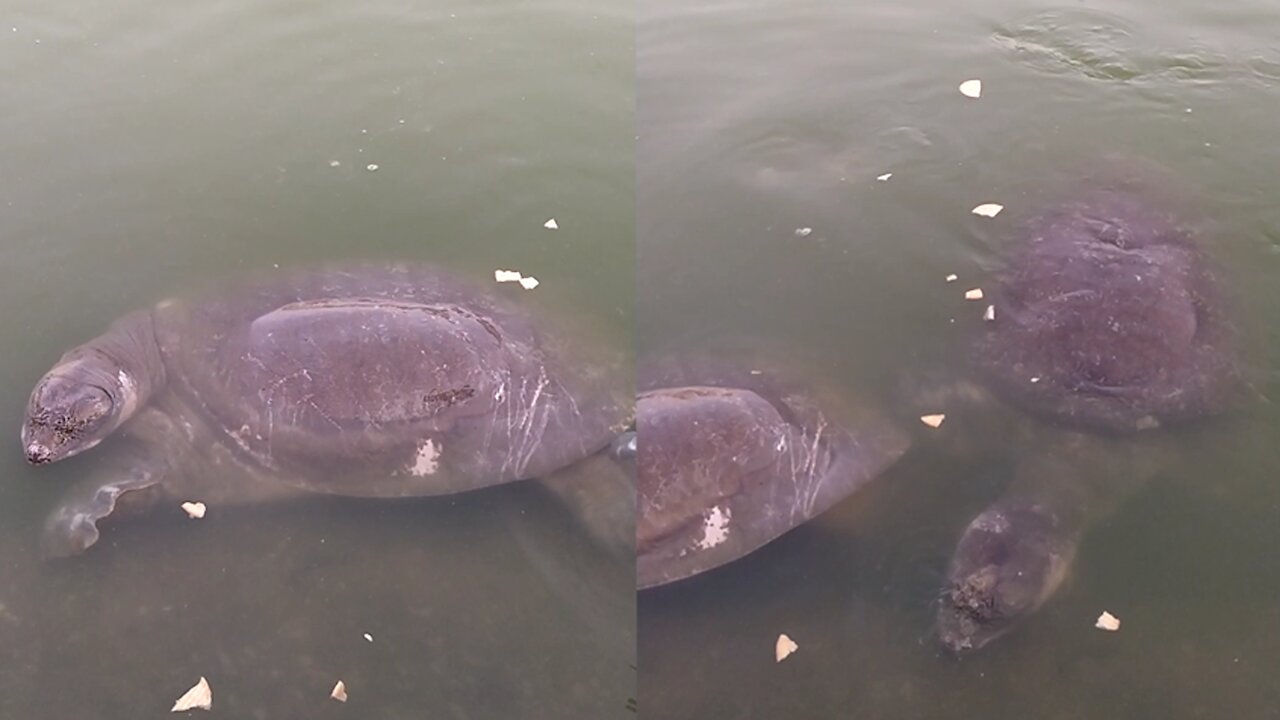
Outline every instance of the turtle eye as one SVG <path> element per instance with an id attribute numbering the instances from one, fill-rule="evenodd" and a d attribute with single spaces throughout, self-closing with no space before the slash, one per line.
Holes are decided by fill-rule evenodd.
<path id="1" fill-rule="evenodd" d="M 42 388 L 33 404 L 33 413 L 41 422 L 69 435 L 74 435 L 97 424 L 110 415 L 113 405 L 110 395 L 101 387 L 85 383 L 49 382 Z"/>
<path id="2" fill-rule="evenodd" d="M 71 424 L 81 427 L 94 425 L 110 414 L 112 407 L 112 400 L 106 391 L 100 387 L 89 385 L 84 385 L 81 392 L 72 401 L 68 419 Z"/>

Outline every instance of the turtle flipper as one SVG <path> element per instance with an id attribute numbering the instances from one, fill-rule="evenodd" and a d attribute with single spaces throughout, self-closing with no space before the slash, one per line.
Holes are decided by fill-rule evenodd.
<path id="1" fill-rule="evenodd" d="M 635 481 L 635 431 L 621 434 L 610 447 L 540 480 L 540 484 L 568 508 L 593 541 L 600 546 L 629 558 L 634 557 L 635 543 L 636 486 Z"/>
<path id="2" fill-rule="evenodd" d="M 41 543 L 43 553 L 47 558 L 66 557 L 81 554 L 97 542 L 100 536 L 99 523 L 109 518 L 113 521 L 146 513 L 158 503 L 164 494 L 159 469 L 142 463 L 126 468 L 116 467 L 117 471 L 93 475 L 75 485 L 62 499 L 45 521 Z"/>

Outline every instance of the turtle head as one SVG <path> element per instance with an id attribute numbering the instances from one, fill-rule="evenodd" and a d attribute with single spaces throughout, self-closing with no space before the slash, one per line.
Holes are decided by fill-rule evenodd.
<path id="1" fill-rule="evenodd" d="M 103 353 L 87 352 L 66 358 L 41 379 L 30 397 L 21 434 L 21 438 L 27 461 L 33 464 L 46 464 L 67 458 L 96 446 L 132 415 L 139 403 L 138 384 L 129 371 Z"/>
<path id="2" fill-rule="evenodd" d="M 43 377 L 31 395 L 21 433 L 22 442 L 27 460 L 33 464 L 46 464 L 67 458 L 94 447 L 115 430 L 132 412 L 137 403 L 136 385 L 125 370 L 117 368 L 113 375 L 108 358 L 91 356 L 78 358 L 59 364 Z"/>
<path id="3" fill-rule="evenodd" d="M 37 384 L 29 400 L 20 439 L 27 459 L 31 464 L 46 464 L 67 458 L 94 447 L 130 418 L 165 382 L 164 364 L 156 340 L 152 316 L 148 311 L 139 311 L 122 317 L 103 335 L 68 352 Z"/>
<path id="4" fill-rule="evenodd" d="M 966 530 L 953 557 L 937 618 L 937 634 L 944 648 L 958 655 L 977 650 L 1011 630 L 1024 618 L 1037 610 L 1059 587 L 1073 558 L 1077 535 L 1062 524 L 1049 508 L 1036 504 L 1012 504 L 990 508 L 972 521 Z"/>

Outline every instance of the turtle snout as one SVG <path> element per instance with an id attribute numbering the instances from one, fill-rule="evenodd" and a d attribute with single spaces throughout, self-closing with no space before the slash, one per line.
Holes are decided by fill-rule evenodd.
<path id="1" fill-rule="evenodd" d="M 51 462 L 53 458 L 53 454 L 50 448 L 46 445 L 42 443 L 33 441 L 26 444 L 25 449 L 25 453 L 27 461 L 32 464 L 37 465 L 45 464 Z"/>
<path id="2" fill-rule="evenodd" d="M 943 649 L 955 656 L 962 656 L 975 650 L 974 641 L 975 631 L 972 620 L 954 609 L 949 609 L 939 614 L 937 625 L 937 637 Z"/>
<path id="3" fill-rule="evenodd" d="M 22 427 L 21 434 L 21 441 L 27 462 L 36 465 L 47 464 L 59 459 L 60 442 L 59 434 L 47 423 L 29 417 Z"/>

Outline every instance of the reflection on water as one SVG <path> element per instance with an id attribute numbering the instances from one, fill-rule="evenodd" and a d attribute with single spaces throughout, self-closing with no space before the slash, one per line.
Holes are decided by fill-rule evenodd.
<path id="1" fill-rule="evenodd" d="M 0 494 L 0 717 L 158 717 L 203 674 L 213 687 L 214 713 L 230 717 L 534 718 L 627 717 L 635 689 L 632 563 L 597 547 L 569 515 L 533 487 L 510 486 L 449 498 L 392 502 L 327 499 L 233 511 L 212 505 L 203 521 L 188 520 L 178 509 L 152 522 L 118 526 L 84 558 L 42 564 L 36 547 L 41 520 L 66 487 L 94 468 L 92 454 L 38 470 L 25 466 L 16 440 L 24 402 L 35 380 L 64 350 L 93 336 L 125 312 L 247 271 L 351 259 L 427 260 L 482 278 L 497 268 L 522 270 L 542 281 L 528 300 L 590 326 L 621 349 L 630 346 L 633 254 L 633 30 L 630 5 L 609 2 L 464 3 L 102 3 L 89 0 L 64 6 L 10 2 L 0 43 L 5 68 L 0 229 L 6 239 L 1 327 L 8 350 L 0 369 L 0 437 L 10 437 Z M 345 706 L 328 698 L 340 678 L 350 694 Z"/>
<path id="2" fill-rule="evenodd" d="M 1280 269 L 1270 116 L 1279 109 L 1267 74 L 1269 9 L 1254 2 L 1225 15 L 1188 2 L 1050 8 L 1022 2 L 981 3 L 959 18 L 939 4 L 776 3 L 739 0 L 719 3 L 652 2 L 641 7 L 638 47 L 638 345 L 689 347 L 720 334 L 761 336 L 827 357 L 852 393 L 951 370 L 985 306 L 962 300 L 963 290 L 988 284 L 1019 223 L 1092 171 L 1085 159 L 1116 154 L 1153 159 L 1194 194 L 1184 209 L 1231 299 L 1253 392 L 1229 414 L 1179 435 L 1180 457 L 1086 537 L 1063 589 L 1029 621 L 975 656 L 958 661 L 939 651 L 932 629 L 947 562 L 965 525 L 1010 484 L 1021 448 L 1002 434 L 967 454 L 918 428 L 920 442 L 904 460 L 844 504 L 734 564 L 639 597 L 641 692 L 645 712 L 661 718 L 882 717 L 1170 717 L 1267 716 L 1280 699 L 1266 675 L 1280 663 L 1280 643 L 1271 631 L 1280 583 L 1269 548 L 1277 541 L 1277 435 L 1280 349 L 1280 300 L 1272 279 Z M 800 645 L 795 655 L 775 663 L 774 642 L 784 632 Z M 981 100 L 963 98 L 956 87 L 970 77 L 985 81 Z M 1124 621 L 1118 634 L 1092 628 L 1103 609 Z M 992 201 L 1007 207 L 996 219 L 974 217 L 969 209 Z"/>

